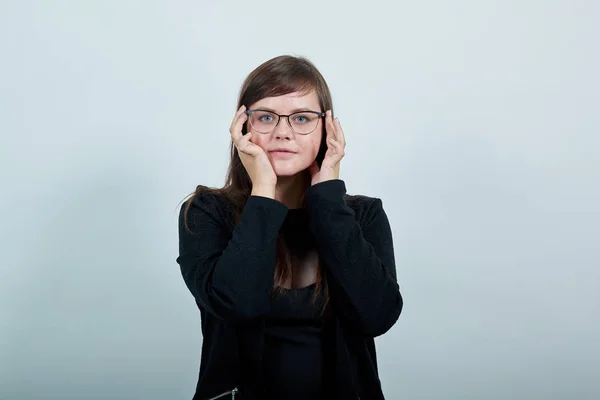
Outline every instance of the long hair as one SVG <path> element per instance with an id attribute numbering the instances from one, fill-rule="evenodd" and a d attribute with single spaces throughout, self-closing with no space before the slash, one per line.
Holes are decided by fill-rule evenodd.
<path id="1" fill-rule="evenodd" d="M 264 98 L 284 95 L 296 92 L 305 95 L 315 90 L 322 112 L 333 109 L 331 93 L 325 79 L 312 62 L 305 58 L 283 55 L 271 59 L 260 65 L 247 76 L 241 88 L 238 96 L 237 109 L 244 105 L 248 106 Z M 233 205 L 235 220 L 237 224 L 252 190 L 252 182 L 240 158 L 236 147 L 232 142 L 230 146 L 230 160 L 224 187 L 220 188 L 210 188 L 203 186 L 198 186 L 185 205 L 184 214 L 185 227 L 189 230 L 187 223 L 187 215 L 193 199 L 201 193 L 208 192 L 218 196 L 225 196 Z M 279 234 L 276 247 L 276 260 L 273 293 L 278 294 L 284 290 L 282 286 L 292 278 L 291 252 L 281 234 Z M 313 301 L 317 300 L 318 294 L 323 291 L 322 313 L 326 310 L 329 300 L 329 293 L 326 276 L 319 260 L 317 270 L 315 294 Z M 320 168 L 327 149 L 325 127 L 322 123 L 320 147 L 316 159 L 317 164 Z M 243 135 L 247 132 L 247 121 L 243 128 Z M 301 205 L 306 206 L 304 196 Z"/>

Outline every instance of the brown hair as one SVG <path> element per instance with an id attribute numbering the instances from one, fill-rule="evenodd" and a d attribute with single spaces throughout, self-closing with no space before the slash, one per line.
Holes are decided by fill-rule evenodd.
<path id="1" fill-rule="evenodd" d="M 243 105 L 248 106 L 266 97 L 274 97 L 296 92 L 305 95 L 315 90 L 322 112 L 333 109 L 331 94 L 325 79 L 312 62 L 305 58 L 283 55 L 271 59 L 260 65 L 247 76 L 240 90 L 237 105 L 237 110 Z M 230 148 L 230 160 L 224 188 L 211 188 L 199 186 L 188 200 L 185 206 L 184 215 L 185 226 L 189 230 L 187 223 L 187 215 L 193 199 L 201 193 L 211 193 L 215 195 L 225 196 L 233 204 L 236 224 L 252 191 L 252 182 L 240 159 L 236 148 L 232 141 Z M 274 279 L 274 294 L 278 294 L 283 290 L 282 285 L 292 277 L 291 253 L 282 236 L 279 234 L 276 249 L 276 261 Z M 324 312 L 329 302 L 329 292 L 326 277 L 319 261 L 317 271 L 317 278 L 314 301 L 323 288 L 324 295 L 322 312 Z M 316 161 L 320 168 L 327 148 L 325 129 L 323 124 L 321 142 Z M 248 130 L 244 125 L 243 134 Z M 301 202 L 305 206 L 305 198 Z"/>

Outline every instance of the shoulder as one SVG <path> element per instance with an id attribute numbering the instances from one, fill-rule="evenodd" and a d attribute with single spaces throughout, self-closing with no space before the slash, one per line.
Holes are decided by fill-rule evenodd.
<path id="1" fill-rule="evenodd" d="M 235 207 L 233 201 L 225 193 L 222 189 L 211 188 L 203 185 L 198 185 L 194 193 L 189 196 L 183 203 L 180 210 L 180 220 L 187 219 L 188 223 L 193 223 L 197 218 L 210 219 L 228 226 L 233 215 Z"/>
<path id="2" fill-rule="evenodd" d="M 381 198 L 366 195 L 362 194 L 345 194 L 344 199 L 348 207 L 350 207 L 355 213 L 357 219 L 363 221 L 371 219 L 374 215 L 380 212 L 383 212 L 383 206 Z"/>
<path id="3" fill-rule="evenodd" d="M 360 209 L 367 209 L 371 207 L 376 204 L 381 202 L 381 198 L 369 196 L 362 194 L 345 194 L 344 199 L 348 205 L 355 210 Z"/>

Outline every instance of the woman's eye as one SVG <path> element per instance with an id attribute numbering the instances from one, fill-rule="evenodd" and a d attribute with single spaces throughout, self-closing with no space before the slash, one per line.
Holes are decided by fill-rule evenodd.
<path id="1" fill-rule="evenodd" d="M 295 122 L 300 123 L 304 123 L 308 122 L 308 118 L 305 116 L 297 116 L 294 118 Z"/>
<path id="2" fill-rule="evenodd" d="M 259 121 L 266 122 L 271 122 L 273 119 L 274 118 L 270 115 L 264 115 L 259 118 L 261 120 Z"/>

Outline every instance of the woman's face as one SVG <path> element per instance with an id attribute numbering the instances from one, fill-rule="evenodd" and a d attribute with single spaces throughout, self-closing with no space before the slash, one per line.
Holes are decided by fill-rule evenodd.
<path id="1" fill-rule="evenodd" d="M 307 169 L 314 161 L 318 153 L 321 141 L 323 121 L 320 117 L 317 127 L 311 133 L 304 135 L 296 133 L 292 130 L 286 117 L 282 117 L 277 126 L 272 132 L 264 134 L 254 131 L 248 121 L 247 129 L 253 131 L 251 142 L 260 146 L 267 155 L 277 176 L 292 176 Z M 311 111 L 326 112 L 320 109 L 318 98 L 314 90 L 304 96 L 297 92 L 275 97 L 264 98 L 246 108 L 251 109 L 259 109 L 272 111 L 281 115 L 288 115 L 300 111 Z M 281 152 L 277 149 L 284 149 L 290 152 Z"/>

